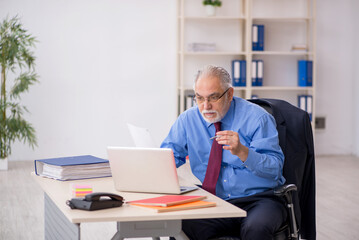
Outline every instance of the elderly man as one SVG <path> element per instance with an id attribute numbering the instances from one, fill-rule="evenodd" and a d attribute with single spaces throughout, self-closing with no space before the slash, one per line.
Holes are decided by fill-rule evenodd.
<path id="1" fill-rule="evenodd" d="M 243 99 L 233 96 L 234 90 L 231 85 L 231 78 L 227 71 L 221 67 L 207 66 L 198 72 L 194 83 L 195 97 L 197 105 L 182 113 L 175 122 L 161 147 L 173 149 L 177 167 L 185 163 L 186 156 L 189 156 L 192 173 L 201 181 L 204 189 L 233 204 L 247 211 L 247 218 L 204 219 L 198 220 L 183 220 L 182 229 L 190 239 L 209 239 L 221 236 L 239 236 L 242 240 L 251 239 L 272 239 L 274 233 L 286 219 L 286 210 L 281 200 L 263 193 L 267 190 L 283 184 L 285 180 L 282 175 L 284 157 L 280 147 L 274 118 L 262 108 Z"/>

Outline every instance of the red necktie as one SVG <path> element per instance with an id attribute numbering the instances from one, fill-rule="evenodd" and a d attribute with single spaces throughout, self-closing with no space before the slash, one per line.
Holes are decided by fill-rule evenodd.
<path id="1" fill-rule="evenodd" d="M 217 143 L 216 139 L 214 139 L 213 142 L 211 150 L 209 159 L 206 173 L 205 178 L 202 185 L 203 189 L 207 190 L 209 192 L 215 195 L 216 193 L 216 185 L 221 167 L 222 157 L 222 146 Z M 216 133 L 221 130 L 221 122 L 215 122 L 214 125 L 216 129 Z"/>

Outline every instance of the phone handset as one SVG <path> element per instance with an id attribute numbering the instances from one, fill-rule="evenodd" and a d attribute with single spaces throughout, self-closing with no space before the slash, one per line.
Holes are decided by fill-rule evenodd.
<path id="1" fill-rule="evenodd" d="M 71 200 L 67 200 L 66 203 L 71 209 L 79 209 L 86 210 L 90 211 L 103 209 L 117 207 L 121 207 L 123 204 L 123 197 L 119 195 L 111 193 L 100 192 L 96 192 L 94 193 L 88 194 L 83 198 L 72 198 Z"/>
<path id="2" fill-rule="evenodd" d="M 97 192 L 93 193 L 85 195 L 85 201 L 99 201 L 103 199 L 104 198 L 109 198 L 115 201 L 123 201 L 123 197 L 119 195 L 111 193 L 101 192 Z"/>

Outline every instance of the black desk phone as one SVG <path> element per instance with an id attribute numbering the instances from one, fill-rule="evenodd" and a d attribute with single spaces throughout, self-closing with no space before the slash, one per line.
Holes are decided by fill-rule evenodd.
<path id="1" fill-rule="evenodd" d="M 87 194 L 84 198 L 73 198 L 70 200 L 66 201 L 66 204 L 72 209 L 79 209 L 86 210 L 90 211 L 103 209 L 117 207 L 121 207 L 123 204 L 123 198 L 122 196 L 111 193 L 100 192 L 96 192 L 96 193 Z"/>

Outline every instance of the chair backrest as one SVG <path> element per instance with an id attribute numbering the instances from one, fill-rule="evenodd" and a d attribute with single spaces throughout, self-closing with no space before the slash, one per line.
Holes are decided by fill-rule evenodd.
<path id="1" fill-rule="evenodd" d="M 296 184 L 298 191 L 293 196 L 293 200 L 295 207 L 295 213 L 301 236 L 302 239 L 316 239 L 315 204 L 315 164 L 314 147 L 312 129 L 310 119 L 308 113 L 298 108 L 283 100 L 275 99 L 252 99 L 248 101 L 261 106 L 274 116 L 276 122 L 279 138 L 279 142 L 285 157 L 283 172 L 287 184 L 291 183 Z"/>

